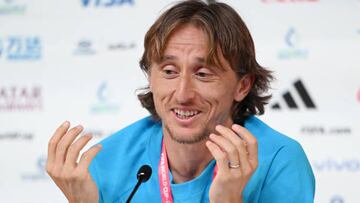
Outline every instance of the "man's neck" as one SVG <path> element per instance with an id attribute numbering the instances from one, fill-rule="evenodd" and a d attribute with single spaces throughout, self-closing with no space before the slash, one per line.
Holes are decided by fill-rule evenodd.
<path id="1" fill-rule="evenodd" d="M 166 147 L 166 151 L 168 159 L 169 167 L 172 173 L 173 177 L 173 181 L 176 183 L 180 183 L 188 181 L 193 179 L 200 175 L 201 173 L 212 159 L 212 157 L 205 144 L 206 140 L 195 144 L 182 144 L 175 141 L 169 136 L 164 135 L 164 143 Z"/>

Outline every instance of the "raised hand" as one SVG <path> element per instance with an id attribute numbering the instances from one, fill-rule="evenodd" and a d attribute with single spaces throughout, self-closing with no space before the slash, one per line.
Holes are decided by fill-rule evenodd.
<path id="1" fill-rule="evenodd" d="M 47 172 L 64 194 L 70 203 L 85 203 L 98 202 L 99 198 L 97 187 L 90 174 L 88 168 L 92 160 L 101 148 L 100 144 L 91 148 L 82 154 L 79 162 L 77 162 L 80 152 L 92 137 L 90 134 L 86 134 L 75 141 L 76 137 L 81 133 L 84 128 L 80 125 L 70 129 L 70 124 L 67 120 L 57 129 L 48 144 L 48 157 L 46 167 Z"/>
<path id="2" fill-rule="evenodd" d="M 231 129 L 220 125 L 215 128 L 218 134 L 210 134 L 210 139 L 206 144 L 209 150 L 215 159 L 218 169 L 217 174 L 210 188 L 209 197 L 211 203 L 242 203 L 242 193 L 251 176 L 258 166 L 258 147 L 256 138 L 246 129 L 240 125 L 234 124 Z"/>

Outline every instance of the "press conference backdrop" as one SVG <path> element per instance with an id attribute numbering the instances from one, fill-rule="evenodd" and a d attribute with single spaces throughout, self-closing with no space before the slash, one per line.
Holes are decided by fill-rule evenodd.
<path id="1" fill-rule="evenodd" d="M 82 124 L 87 132 L 92 132 L 95 137 L 92 145 L 121 128 L 149 114 L 140 105 L 136 97 L 136 89 L 146 86 L 146 78 L 139 68 L 138 62 L 143 50 L 143 38 L 146 31 L 160 14 L 173 1 L 119 0 L 0 0 L 0 202 L 30 203 L 65 202 L 65 198 L 45 172 L 44 167 L 46 161 L 47 143 L 55 128 L 66 119 L 73 124 Z M 360 37 L 360 0 L 232 0 L 226 2 L 235 7 L 247 24 L 255 40 L 258 62 L 274 71 L 277 79 L 272 86 L 271 92 L 273 96 L 262 119 L 278 130 L 299 141 L 307 153 L 316 177 L 316 203 L 360 203 L 359 187 L 360 183 Z"/>

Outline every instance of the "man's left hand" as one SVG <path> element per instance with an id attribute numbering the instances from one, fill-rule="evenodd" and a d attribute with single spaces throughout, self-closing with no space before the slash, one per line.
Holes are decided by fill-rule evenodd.
<path id="1" fill-rule="evenodd" d="M 258 166 L 258 147 L 256 138 L 245 128 L 239 125 L 235 124 L 230 129 L 221 125 L 217 125 L 216 128 L 217 134 L 212 133 L 209 140 L 206 144 L 213 157 L 215 158 L 218 171 L 216 176 L 210 188 L 209 197 L 211 203 L 243 203 L 242 194 L 245 187 L 250 178 Z"/>

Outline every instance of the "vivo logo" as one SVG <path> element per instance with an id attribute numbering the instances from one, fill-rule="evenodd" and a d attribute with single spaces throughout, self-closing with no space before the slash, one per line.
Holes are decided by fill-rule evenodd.
<path id="1" fill-rule="evenodd" d="M 360 160 L 358 159 L 350 159 L 340 160 L 330 159 L 331 158 L 324 160 L 320 161 L 316 161 L 312 162 L 312 165 L 315 170 L 321 172 L 360 172 Z"/>
<path id="2" fill-rule="evenodd" d="M 82 0 L 82 4 L 84 7 L 88 7 L 92 6 L 97 7 L 104 7 L 121 6 L 127 4 L 132 6 L 133 4 L 134 6 L 134 1 L 132 0 Z"/>

